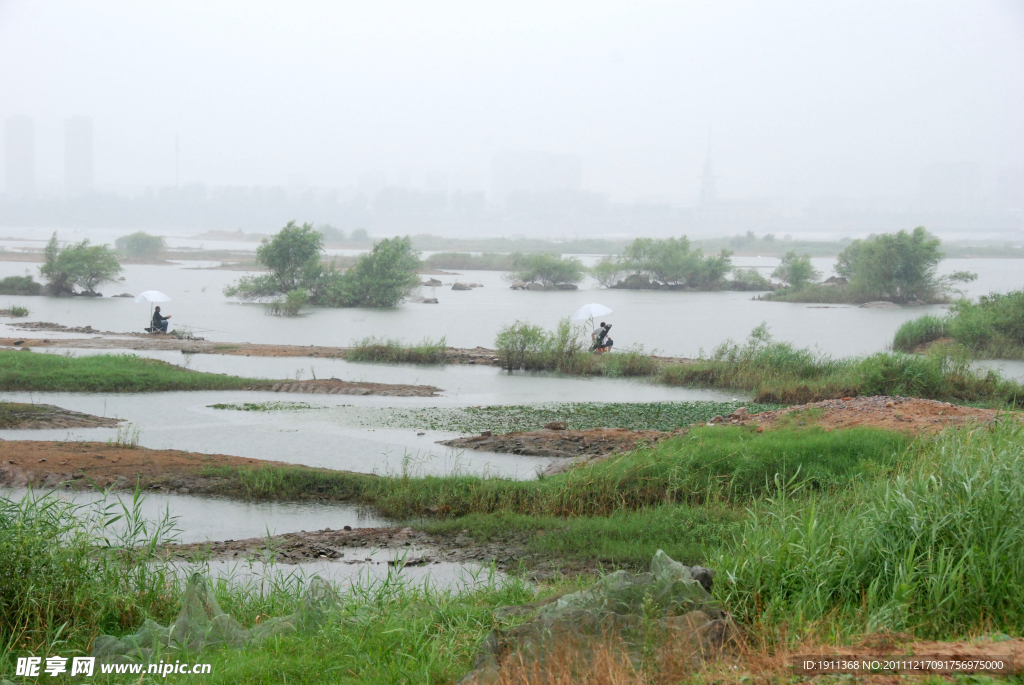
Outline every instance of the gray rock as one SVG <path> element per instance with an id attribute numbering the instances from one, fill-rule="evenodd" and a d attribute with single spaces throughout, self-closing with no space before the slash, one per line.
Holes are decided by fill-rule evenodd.
<path id="1" fill-rule="evenodd" d="M 433 287 L 440 286 L 443 284 L 439 279 L 431 278 L 426 281 L 421 282 L 421 285 L 426 286 Z"/>
<path id="2" fill-rule="evenodd" d="M 472 290 L 471 286 L 465 283 L 455 282 L 452 286 L 451 290 L 465 291 Z"/>
<path id="3" fill-rule="evenodd" d="M 872 301 L 860 305 L 860 308 L 877 309 L 901 309 L 900 305 L 889 301 Z"/>
<path id="4" fill-rule="evenodd" d="M 522 290 L 526 289 L 527 285 L 526 281 L 516 280 L 510 287 L 510 289 L 518 290 Z"/>
<path id="5" fill-rule="evenodd" d="M 566 283 L 556 285 L 558 290 L 577 290 L 578 286 L 576 284 Z"/>
<path id="6" fill-rule="evenodd" d="M 542 284 L 538 283 L 529 283 L 525 288 L 526 290 L 537 291 L 541 291 L 546 289 Z"/>

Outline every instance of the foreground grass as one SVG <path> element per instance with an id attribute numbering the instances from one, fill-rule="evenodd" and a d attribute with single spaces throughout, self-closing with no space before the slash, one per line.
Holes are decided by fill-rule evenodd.
<path id="1" fill-rule="evenodd" d="M 977 304 L 965 299 L 954 303 L 946 317 L 925 316 L 904 323 L 895 334 L 893 348 L 898 351 L 913 352 L 918 346 L 944 338 L 950 338 L 970 351 L 974 357 L 989 359 L 1024 359 L 1024 289 L 1003 294 L 995 293 L 980 297 Z"/>
<path id="2" fill-rule="evenodd" d="M 955 430 L 910 445 L 908 438 L 869 430 L 824 432 L 814 428 L 757 434 L 734 428 L 708 428 L 654 449 L 641 450 L 600 468 L 579 471 L 586 479 L 552 478 L 533 483 L 532 488 L 602 499 L 590 482 L 612 484 L 626 495 L 625 506 L 609 508 L 606 516 L 481 512 L 418 523 L 438 532 L 465 531 L 483 537 L 530 531 L 529 552 L 613 562 L 645 558 L 655 545 L 717 569 L 714 594 L 742 626 L 748 643 L 767 654 L 803 643 L 848 643 L 877 632 L 940 639 L 1024 631 L 1024 518 L 1024 430 L 1015 422 L 989 428 Z M 137 508 L 125 507 L 128 534 L 113 536 L 111 509 L 92 523 L 69 503 L 52 499 L 0 503 L 0 677 L 11 677 L 17 656 L 86 653 L 95 634 L 133 634 L 147 617 L 166 626 L 176 614 L 183 588 L 151 554 L 156 534 L 141 528 Z M 315 630 L 276 637 L 241 649 L 207 649 L 201 655 L 173 652 L 158 657 L 213 663 L 203 683 L 446 683 L 466 673 L 487 632 L 499 624 L 498 607 L 530 601 L 540 594 L 576 589 L 587 581 L 567 579 L 532 589 L 517 581 L 487 580 L 473 588 L 446 590 L 411 585 L 391 577 L 347 589 L 332 619 Z M 295 611 L 307 579 L 279 573 L 260 583 L 216 584 L 214 592 L 223 609 L 247 626 Z M 656 657 L 644 657 L 644 675 L 613 681 L 633 685 L 670 682 Z M 429 490 L 431 478 L 374 479 L 399 494 L 413 487 Z M 473 492 L 488 486 L 478 479 L 459 491 L 462 502 L 480 501 Z M 640 494 L 658 489 L 675 497 L 643 505 Z M 95 676 L 98 682 L 140 682 L 138 676 Z"/>
<path id="3" fill-rule="evenodd" d="M 195 372 L 161 361 L 128 354 L 67 357 L 62 355 L 30 353 L 19 351 L 0 351 L 0 391 L 103 392 L 141 392 L 191 390 L 228 390 L 268 386 L 268 381 L 216 374 Z"/>
<path id="4" fill-rule="evenodd" d="M 447 344 L 444 337 L 437 341 L 426 338 L 418 344 L 405 343 L 401 340 L 367 337 L 355 343 L 346 353 L 346 360 L 357 362 L 390 363 L 408 363 L 442 365 L 446 363 L 446 352 Z"/>

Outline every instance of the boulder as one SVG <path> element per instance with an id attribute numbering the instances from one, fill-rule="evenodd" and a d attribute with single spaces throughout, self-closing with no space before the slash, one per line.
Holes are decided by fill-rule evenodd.
<path id="1" fill-rule="evenodd" d="M 437 298 L 423 298 L 420 303 L 427 304 L 438 304 L 439 302 Z"/>
<path id="2" fill-rule="evenodd" d="M 431 278 L 427 280 L 420 283 L 423 286 L 435 287 L 443 285 L 439 279 Z"/>
<path id="3" fill-rule="evenodd" d="M 522 290 L 526 289 L 527 285 L 525 281 L 518 280 L 513 282 L 509 289 Z"/>
<path id="4" fill-rule="evenodd" d="M 578 288 L 577 284 L 567 283 L 556 284 L 556 288 L 559 290 L 577 290 Z"/>
<path id="5" fill-rule="evenodd" d="M 470 284 L 469 284 L 471 288 L 480 288 L 484 287 L 482 284 L 478 283 L 472 283 Z"/>
<path id="6" fill-rule="evenodd" d="M 546 289 L 542 284 L 533 282 L 526 285 L 525 289 L 533 291 L 541 291 Z"/>
<path id="7" fill-rule="evenodd" d="M 459 282 L 455 282 L 452 286 L 451 290 L 467 291 L 472 289 L 469 284 Z"/>
<path id="8" fill-rule="evenodd" d="M 648 277 L 641 274 L 632 274 L 625 279 L 615 284 L 612 288 L 629 289 L 652 289 L 652 285 L 651 281 Z"/>

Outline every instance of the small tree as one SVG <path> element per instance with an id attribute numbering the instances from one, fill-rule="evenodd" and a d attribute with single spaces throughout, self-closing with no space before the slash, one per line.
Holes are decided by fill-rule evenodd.
<path id="1" fill-rule="evenodd" d="M 106 245 L 91 245 L 89 239 L 60 249 L 55 232 L 44 250 L 45 261 L 39 272 L 49 280 L 47 288 L 50 294 L 57 295 L 64 293 L 73 294 L 75 286 L 81 288 L 84 293 L 95 294 L 95 290 L 100 284 L 113 281 L 123 271 L 114 254 Z"/>
<path id="2" fill-rule="evenodd" d="M 164 238 L 140 231 L 115 239 L 115 248 L 129 257 L 137 259 L 157 259 L 166 249 L 166 242 Z"/>
<path id="3" fill-rule="evenodd" d="M 269 274 L 242 278 L 234 285 L 224 288 L 225 295 L 247 300 L 271 297 L 301 289 L 314 291 L 321 276 L 320 256 L 323 248 L 323 236 L 308 223 L 299 227 L 292 220 L 271 239 L 264 239 L 257 250 L 256 261 L 270 270 Z"/>
<path id="4" fill-rule="evenodd" d="M 929 234 L 924 227 L 917 227 L 912 232 L 900 231 L 895 234 L 874 235 L 864 240 L 855 240 L 840 253 L 835 268 L 836 273 L 850 280 L 848 288 L 862 299 L 889 299 L 896 302 L 906 302 L 914 300 L 931 301 L 942 298 L 952 290 L 954 283 L 967 282 L 976 278 L 975 274 L 960 271 L 940 279 L 936 274 L 938 265 L 944 256 L 940 250 L 940 240 Z"/>
<path id="5" fill-rule="evenodd" d="M 789 251 L 782 259 L 780 265 L 772 272 L 772 277 L 782 280 L 796 291 L 819 278 L 822 274 L 814 268 L 810 260 L 810 254 L 799 255 L 794 251 Z"/>
<path id="6" fill-rule="evenodd" d="M 370 253 L 362 255 L 353 267 L 344 273 L 330 272 L 325 276 L 319 296 L 320 303 L 328 306 L 345 307 L 393 307 L 400 303 L 404 297 L 420 280 L 416 273 L 420 264 L 419 253 L 413 250 L 410 237 L 385 239 L 376 244 Z"/>
<path id="7" fill-rule="evenodd" d="M 350 235 L 350 241 L 355 244 L 369 244 L 371 240 L 367 232 L 364 228 L 357 228 L 352 231 Z"/>
<path id="8" fill-rule="evenodd" d="M 609 256 L 605 256 L 592 267 L 590 269 L 590 273 L 598 282 L 602 286 L 608 288 L 616 284 L 620 279 L 624 271 L 624 267 L 615 257 Z"/>
<path id="9" fill-rule="evenodd" d="M 582 280 L 586 272 L 586 268 L 580 260 L 574 257 L 564 258 L 559 255 L 539 253 L 535 254 L 525 254 L 518 257 L 515 262 L 514 269 L 509 275 L 510 279 L 531 282 L 540 282 L 547 286 L 556 286 L 562 284 L 576 284 Z"/>

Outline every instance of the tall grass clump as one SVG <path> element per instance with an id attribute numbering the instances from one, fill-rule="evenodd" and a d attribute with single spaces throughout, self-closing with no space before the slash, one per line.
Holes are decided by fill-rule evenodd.
<path id="1" fill-rule="evenodd" d="M 268 315 L 279 316 L 292 317 L 296 316 L 300 313 L 302 308 L 309 304 L 310 300 L 310 294 L 308 290 L 300 288 L 289 291 L 284 296 L 279 296 L 272 301 L 265 304 L 265 310 Z"/>
<path id="2" fill-rule="evenodd" d="M 444 337 L 437 341 L 425 337 L 420 343 L 415 345 L 405 343 L 400 340 L 386 338 L 366 337 L 353 345 L 346 353 L 346 360 L 358 362 L 433 364 L 445 364 L 447 360 L 446 354 L 447 344 Z"/>
<path id="3" fill-rule="evenodd" d="M 140 622 L 145 615 L 165 616 L 173 601 L 168 590 L 168 577 L 159 566 L 150 565 L 155 547 L 174 527 L 169 518 L 151 524 L 140 517 L 140 495 L 129 503 L 100 503 L 88 508 L 70 503 L 54 495 L 41 495 L 31 491 L 16 501 L 0 495 L 0 666 L 14 650 L 30 650 L 55 653 L 57 640 L 85 646 L 98 630 L 120 632 Z"/>
<path id="4" fill-rule="evenodd" d="M 131 354 L 101 355 L 78 357 L 67 357 L 63 355 L 0 351 L 0 391 L 103 392 L 142 392 L 188 390 L 224 390 L 267 386 L 269 381 L 208 373 L 195 372 L 158 360 L 143 358 Z"/>
<path id="5" fill-rule="evenodd" d="M 716 582 L 716 591 L 739 620 L 765 630 L 785 623 L 793 635 L 835 624 L 865 631 L 909 631 L 927 637 L 946 637 L 992 630 L 1015 633 L 1024 627 L 1024 517 L 1024 429 L 1016 422 L 990 428 L 951 430 L 908 459 L 903 472 L 891 479 L 860 483 L 846 497 L 822 497 L 799 490 L 781 492 L 752 508 L 750 520 L 733 546 L 716 560 L 722 582 Z"/>
<path id="6" fill-rule="evenodd" d="M 562 319 L 555 331 L 549 332 L 540 327 L 518 320 L 500 330 L 495 342 L 498 357 L 503 367 L 508 370 L 535 370 L 550 371 L 570 375 L 585 375 L 593 372 L 595 368 L 594 356 L 587 351 L 583 339 L 583 329 L 572 325 L 568 319 Z"/>
<path id="7" fill-rule="evenodd" d="M 638 346 L 621 351 L 615 351 L 603 354 L 598 359 L 598 369 L 601 375 L 614 378 L 619 377 L 635 377 L 656 376 L 661 370 L 661 363 L 645 351 L 642 346 Z"/>
<path id="8" fill-rule="evenodd" d="M 962 349 L 945 347 L 932 350 L 925 356 L 902 353 L 880 353 L 861 358 L 836 359 L 826 354 L 773 341 L 763 323 L 753 331 L 744 346 L 729 341 L 695 363 L 667 366 L 661 375 L 662 381 L 672 385 L 690 385 L 752 390 L 756 401 L 797 404 L 847 396 L 898 395 L 959 402 L 982 402 L 997 405 L 1024 405 L 1024 385 L 1004 378 L 996 371 L 973 368 L 969 354 Z"/>
<path id="9" fill-rule="evenodd" d="M 918 346 L 946 336 L 947 332 L 945 319 L 931 315 L 927 315 L 916 319 L 910 320 L 901 325 L 894 337 L 893 350 L 904 352 L 913 352 Z"/>

